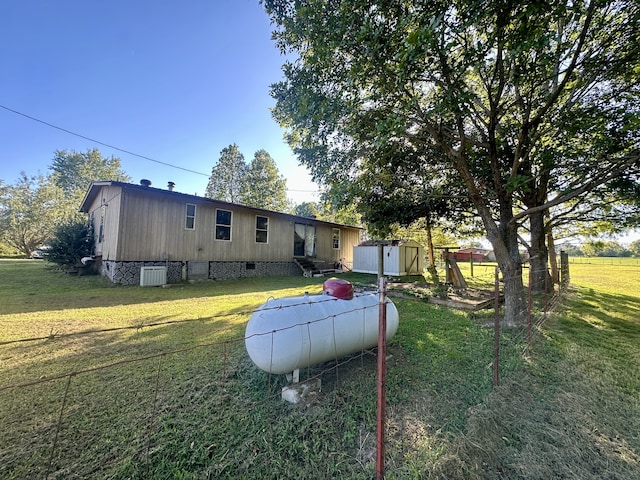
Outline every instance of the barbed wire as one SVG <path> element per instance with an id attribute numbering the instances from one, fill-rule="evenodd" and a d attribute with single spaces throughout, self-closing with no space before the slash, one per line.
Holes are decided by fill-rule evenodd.
<path id="1" fill-rule="evenodd" d="M 266 307 L 250 310 L 214 314 L 210 316 L 189 319 L 169 320 L 147 323 L 137 323 L 128 325 L 98 329 L 84 330 L 76 332 L 51 334 L 35 337 L 24 338 L 12 340 L 0 341 L 0 346 L 21 343 L 69 337 L 130 330 L 142 330 L 143 328 L 179 324 L 186 324 L 196 322 L 201 323 L 208 320 L 213 321 L 225 318 L 239 316 L 249 316 L 259 311 L 263 312 L 273 310 L 280 310 L 290 308 L 296 308 L 304 305 L 308 305 L 309 301 L 301 301 L 303 302 L 287 305 L 282 305 L 271 307 Z M 325 302 L 334 302 L 338 300 L 337 298 L 325 295 L 326 299 L 316 300 L 314 297 L 322 296 L 323 294 L 309 295 L 309 298 L 314 298 L 314 304 L 321 304 Z M 262 305 L 266 305 L 270 302 L 268 300 Z M 361 293 L 374 293 L 372 291 Z"/>
<path id="2" fill-rule="evenodd" d="M 275 328 L 264 332 L 222 341 L 210 342 L 196 345 L 181 349 L 172 350 L 135 358 L 131 359 L 126 359 L 99 366 L 62 373 L 57 375 L 26 382 L 16 384 L 0 385 L 0 392 L 9 389 L 26 387 L 49 382 L 72 376 L 76 376 L 122 365 L 147 361 L 153 359 L 190 351 L 201 348 L 226 345 L 233 343 L 245 342 L 249 339 L 278 333 L 301 327 L 310 325 L 332 319 L 338 316 L 347 315 L 360 311 L 380 308 L 376 298 L 376 303 L 342 311 L 336 314 L 333 313 L 316 319 L 299 322 L 279 328 Z M 309 305 L 308 301 L 284 306 L 269 307 L 248 312 L 254 314 L 272 310 L 282 310 L 295 307 Z M 339 300 L 332 296 L 330 299 L 315 302 L 314 304 Z M 232 315 L 237 317 L 238 313 L 233 314 L 225 314 L 224 316 Z M 104 329 L 105 332 L 113 331 L 114 329 Z M 120 330 L 126 327 L 115 329 Z M 388 299 L 386 303 L 391 303 Z"/>
<path id="3" fill-rule="evenodd" d="M 273 342 L 274 334 L 296 328 L 306 329 L 309 342 L 314 343 L 309 330 L 314 323 L 332 321 L 334 348 L 337 341 L 335 323 L 344 315 L 352 315 L 360 311 L 380 308 L 376 291 L 371 291 L 371 304 L 355 307 L 336 313 L 322 313 L 316 318 L 300 320 L 288 325 L 248 335 L 202 343 L 131 358 L 113 361 L 100 365 L 77 369 L 50 376 L 0 386 L 0 392 L 31 387 L 60 380 L 66 380 L 62 386 L 61 406 L 51 423 L 53 440 L 47 448 L 47 456 L 41 464 L 45 470 L 47 479 L 56 468 L 54 462 L 58 445 L 64 437 L 62 425 L 68 416 L 67 411 L 72 404 L 68 399 L 71 392 L 81 382 L 71 382 L 74 378 L 106 370 L 122 368 L 127 365 L 157 360 L 152 389 L 149 398 L 149 404 L 142 436 L 143 447 L 148 469 L 152 448 L 152 437 L 158 417 L 158 405 L 161 389 L 160 385 L 161 365 L 169 357 L 205 349 L 212 349 L 218 352 L 222 350 L 222 368 L 219 374 L 223 383 L 227 377 L 227 370 L 229 363 L 228 352 L 250 338 L 270 335 Z M 214 322 L 219 319 L 231 317 L 247 317 L 261 312 L 280 311 L 284 313 L 289 309 L 309 305 L 309 299 L 315 300 L 315 304 L 339 301 L 333 297 L 324 298 L 320 294 L 302 297 L 301 301 L 285 305 L 275 303 L 271 305 L 269 300 L 259 307 L 235 312 L 220 312 L 206 318 L 173 320 L 69 333 L 53 337 L 49 336 L 4 342 L 0 345 L 63 337 L 76 337 L 122 330 L 140 329 L 147 327 L 188 324 L 195 322 Z M 338 370 L 344 366 L 373 354 L 375 349 L 363 349 L 346 356 L 335 357 L 317 365 L 307 365 L 299 370 L 306 370 L 306 381 L 313 381 L 335 371 L 335 386 L 339 384 Z M 545 298 L 544 311 L 536 311 L 531 314 L 531 329 L 537 332 L 542 329 L 547 318 L 561 303 L 563 293 L 559 291 Z M 523 345 L 523 353 L 529 347 L 527 325 L 508 328 L 509 336 L 504 340 L 515 346 Z M 261 401 L 255 400 L 244 404 L 251 408 L 276 399 L 282 395 L 279 389 L 274 390 L 272 378 L 280 375 L 267 370 L 267 386 Z M 499 284 L 499 289 L 493 292 L 501 296 L 503 285 Z M 224 383 L 221 387 L 221 403 L 224 396 Z M 518 315 L 526 315 L 528 310 L 520 310 Z M 507 281 L 516 277 L 507 277 Z"/>

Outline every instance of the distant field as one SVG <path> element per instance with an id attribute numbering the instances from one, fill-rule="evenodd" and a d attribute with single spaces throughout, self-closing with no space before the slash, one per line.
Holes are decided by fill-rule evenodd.
<path id="1" fill-rule="evenodd" d="M 628 257 L 586 257 L 570 256 L 569 259 L 570 264 L 581 264 L 604 265 L 619 265 L 636 266 L 640 266 L 640 258 Z"/>
<path id="2" fill-rule="evenodd" d="M 371 479 L 375 474 L 376 356 L 366 353 L 336 368 L 333 362 L 305 370 L 303 377 L 321 375 L 323 390 L 296 407 L 282 402 L 279 393 L 286 380 L 258 370 L 247 357 L 242 339 L 246 322 L 254 309 L 269 298 L 320 293 L 323 280 L 292 277 L 187 283 L 170 288 L 114 287 L 98 276 L 66 276 L 34 260 L 0 260 L 0 479 L 44 478 L 181 479 L 220 478 L 324 478 Z M 564 479 L 640 478 L 640 295 L 638 266 L 602 264 L 571 264 L 572 289 L 535 335 L 529 347 L 522 329 L 504 330 L 501 339 L 501 386 L 492 388 L 493 330 L 484 327 L 492 311 L 470 314 L 411 299 L 394 299 L 401 318 L 399 331 L 389 345 L 386 454 L 388 479 Z M 491 286 L 495 265 L 475 265 L 474 283 Z M 344 277 L 358 283 L 372 280 L 371 276 L 351 274 Z"/>

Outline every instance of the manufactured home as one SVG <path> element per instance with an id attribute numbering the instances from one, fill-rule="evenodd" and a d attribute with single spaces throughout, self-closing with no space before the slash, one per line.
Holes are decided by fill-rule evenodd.
<path id="1" fill-rule="evenodd" d="M 93 230 L 93 251 L 100 273 L 116 284 L 146 284 L 145 276 L 149 277 L 151 283 L 170 283 L 188 279 L 223 279 L 264 276 L 313 274 L 343 267 L 351 268 L 353 260 L 353 246 L 360 242 L 360 228 L 246 206 L 174 191 L 174 184 L 169 183 L 167 190 L 153 187 L 149 181 L 143 180 L 139 185 L 115 181 L 95 181 L 90 185 L 79 210 L 88 214 Z M 160 271 L 160 280 L 153 279 Z"/>

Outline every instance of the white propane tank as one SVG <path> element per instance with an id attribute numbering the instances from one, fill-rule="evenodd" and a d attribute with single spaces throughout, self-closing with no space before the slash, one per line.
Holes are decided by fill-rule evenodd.
<path id="1" fill-rule="evenodd" d="M 379 297 L 376 292 L 353 294 L 353 299 L 340 299 L 326 294 L 318 295 L 282 298 L 269 301 L 258 308 L 251 317 L 247 325 L 245 335 L 245 343 L 248 354 L 256 366 L 265 371 L 277 374 L 286 374 L 298 369 L 335 359 L 346 355 L 377 346 L 378 342 L 379 308 Z M 399 316 L 395 305 L 387 298 L 386 309 L 386 339 L 392 338 L 396 332 L 399 324 Z"/>

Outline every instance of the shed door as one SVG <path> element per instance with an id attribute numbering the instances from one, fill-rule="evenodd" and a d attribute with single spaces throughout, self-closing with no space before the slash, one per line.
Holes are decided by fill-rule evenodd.
<path id="1" fill-rule="evenodd" d="M 418 273 L 419 263 L 419 247 L 405 247 L 405 271 L 409 274 Z"/>

